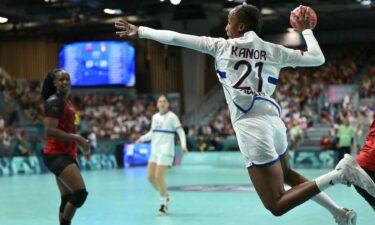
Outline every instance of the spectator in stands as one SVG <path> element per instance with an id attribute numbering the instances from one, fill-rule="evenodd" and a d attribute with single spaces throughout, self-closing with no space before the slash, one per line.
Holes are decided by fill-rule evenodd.
<path id="1" fill-rule="evenodd" d="M 200 136 L 199 135 L 197 142 L 197 144 L 198 150 L 202 152 L 207 150 L 208 148 L 207 144 L 204 137 Z"/>
<path id="2" fill-rule="evenodd" d="M 24 156 L 28 156 L 32 155 L 32 152 L 29 147 L 28 147 L 25 139 L 27 134 L 26 135 L 26 131 L 24 129 L 20 129 L 15 136 L 14 141 L 15 139 L 16 145 L 14 155 Z"/>
<path id="3" fill-rule="evenodd" d="M 97 140 L 96 133 L 92 130 L 91 130 L 87 138 L 90 144 L 90 148 L 91 154 L 95 153 L 97 148 Z"/>
<path id="4" fill-rule="evenodd" d="M 81 136 L 88 140 L 90 147 L 90 153 L 92 154 L 96 152 L 97 146 L 97 138 L 96 133 L 94 128 L 93 128 L 89 130 L 87 130 L 81 133 Z"/>
<path id="5" fill-rule="evenodd" d="M 351 152 L 351 147 L 353 143 L 354 137 L 354 128 L 349 125 L 349 121 L 348 118 L 344 118 L 342 123 L 339 127 L 337 133 L 337 155 L 336 164 L 343 158 L 345 154 L 350 154 Z"/>
<path id="6" fill-rule="evenodd" d="M 320 146 L 321 150 L 330 150 L 332 146 L 332 143 L 329 137 L 329 133 L 328 135 L 323 136 L 320 142 Z"/>
<path id="7" fill-rule="evenodd" d="M 298 146 L 299 142 L 301 138 L 302 132 L 302 130 L 297 121 L 298 120 L 293 120 L 292 125 L 289 132 L 290 132 L 290 149 L 292 150 L 296 150 Z"/>
<path id="8" fill-rule="evenodd" d="M 12 156 L 11 143 L 13 139 L 12 132 L 11 133 L 11 128 L 5 128 L 2 130 L 0 130 L 0 156 L 3 156 L 8 157 Z"/>

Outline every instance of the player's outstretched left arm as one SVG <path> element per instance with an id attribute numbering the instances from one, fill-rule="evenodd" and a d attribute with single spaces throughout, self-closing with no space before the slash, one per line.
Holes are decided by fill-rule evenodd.
<path id="1" fill-rule="evenodd" d="M 134 25 L 129 23 L 125 19 L 121 19 L 115 22 L 115 27 L 120 30 L 115 33 L 121 37 L 135 37 L 148 39 L 156 41 L 164 44 L 184 47 L 212 55 L 214 56 L 218 48 L 218 43 L 224 40 L 224 39 L 199 36 L 189 35 L 167 30 L 158 30 L 142 26 L 138 27 Z"/>

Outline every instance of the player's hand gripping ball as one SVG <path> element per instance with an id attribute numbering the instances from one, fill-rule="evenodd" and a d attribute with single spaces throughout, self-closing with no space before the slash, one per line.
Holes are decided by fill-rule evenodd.
<path id="1" fill-rule="evenodd" d="M 305 17 L 307 16 L 310 20 L 311 29 L 314 29 L 317 23 L 317 15 L 315 11 L 311 8 L 306 6 L 300 6 L 296 8 L 292 11 L 292 12 L 290 16 L 290 23 L 293 28 L 297 28 L 295 19 L 292 14 L 294 13 L 298 18 L 301 18 L 301 16 L 307 13 L 307 14 Z M 301 11 L 302 9 L 302 13 Z"/>

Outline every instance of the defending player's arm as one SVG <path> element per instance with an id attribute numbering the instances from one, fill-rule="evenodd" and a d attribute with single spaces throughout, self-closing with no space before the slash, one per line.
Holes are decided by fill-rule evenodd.
<path id="1" fill-rule="evenodd" d="M 64 132 L 63 130 L 59 129 L 58 128 L 58 119 L 59 115 L 63 112 L 63 102 L 60 101 L 62 100 L 56 99 L 49 99 L 45 104 L 45 113 L 44 124 L 46 132 L 46 135 L 55 139 L 59 141 L 69 142 L 72 141 L 76 141 L 82 146 L 84 154 L 85 153 L 89 153 L 89 144 L 87 140 L 81 136 L 76 134 Z"/>
<path id="2" fill-rule="evenodd" d="M 115 32 L 121 37 L 128 36 L 143 38 L 153 40 L 164 44 L 184 47 L 212 55 L 214 56 L 217 51 L 219 47 L 218 42 L 219 42 L 225 39 L 205 37 L 203 36 L 198 36 L 183 34 L 177 32 L 165 30 L 158 30 L 146 27 L 138 27 L 134 25 L 130 24 L 124 20 L 120 20 L 115 23 L 116 28 L 122 31 Z"/>

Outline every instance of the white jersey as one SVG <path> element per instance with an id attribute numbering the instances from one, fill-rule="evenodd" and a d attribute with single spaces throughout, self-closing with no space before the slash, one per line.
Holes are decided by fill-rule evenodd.
<path id="1" fill-rule="evenodd" d="M 150 131 L 146 134 L 141 137 L 143 141 L 147 141 L 151 140 L 151 154 L 162 155 L 167 155 L 174 156 L 175 150 L 175 137 L 176 133 L 178 134 L 181 142 L 182 147 L 186 147 L 186 139 L 185 135 L 179 119 L 173 112 L 169 111 L 163 114 L 159 113 L 154 114 L 152 118 L 151 127 Z"/>
<path id="2" fill-rule="evenodd" d="M 259 38 L 255 32 L 251 31 L 245 33 L 243 37 L 227 40 L 222 38 L 200 37 L 182 34 L 170 31 L 155 30 L 147 27 L 139 27 L 139 37 L 155 40 L 162 43 L 186 47 L 212 55 L 215 59 L 215 63 L 217 75 L 225 93 L 226 100 L 230 110 L 232 123 L 234 123 L 244 115 L 250 112 L 273 115 L 280 115 L 281 109 L 274 99 L 270 97 L 273 93 L 279 80 L 279 72 L 281 68 L 290 66 L 294 67 L 299 66 L 317 66 L 324 63 L 324 57 L 316 40 L 311 30 L 304 30 L 302 33 L 305 39 L 308 48 L 307 52 L 289 49 L 283 46 L 267 42 Z"/>

